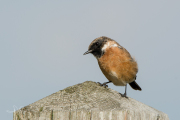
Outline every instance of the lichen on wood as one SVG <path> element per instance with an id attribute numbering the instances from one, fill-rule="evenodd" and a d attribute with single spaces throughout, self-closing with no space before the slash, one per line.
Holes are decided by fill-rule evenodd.
<path id="1" fill-rule="evenodd" d="M 99 85 L 98 83 L 90 81 L 86 81 L 86 82 L 69 87 L 66 88 L 44 98 L 25 107 L 21 109 L 16 111 L 13 119 L 16 120 L 25 120 L 30 119 L 37 120 L 41 119 L 54 120 L 58 119 L 73 120 L 100 120 L 98 119 L 115 120 L 124 119 L 129 120 L 133 119 L 134 120 L 146 120 L 144 119 L 153 120 L 169 120 L 168 116 L 166 114 L 146 105 L 133 99 L 129 97 L 128 98 L 122 97 L 121 96 L 118 92 L 113 90 L 109 88 L 105 88 Z"/>

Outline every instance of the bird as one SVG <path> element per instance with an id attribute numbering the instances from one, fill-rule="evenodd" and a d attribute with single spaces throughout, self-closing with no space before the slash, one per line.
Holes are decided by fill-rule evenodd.
<path id="1" fill-rule="evenodd" d="M 138 65 L 135 59 L 136 58 L 131 57 L 130 53 L 122 46 L 114 40 L 110 38 L 105 36 L 101 36 L 93 40 L 90 44 L 88 48 L 88 51 L 83 54 L 84 55 L 91 53 L 97 59 L 98 63 L 99 66 L 102 72 L 108 80 L 108 82 L 104 82 L 103 84 L 99 83 L 102 86 L 108 87 L 107 86 L 108 83 L 112 83 L 116 86 L 125 86 L 125 93 L 123 94 L 120 93 L 122 97 L 127 97 L 127 84 L 129 84 L 130 85 L 132 89 L 141 91 L 142 90 L 140 86 L 135 81 L 137 76 L 136 75 L 138 71 Z"/>

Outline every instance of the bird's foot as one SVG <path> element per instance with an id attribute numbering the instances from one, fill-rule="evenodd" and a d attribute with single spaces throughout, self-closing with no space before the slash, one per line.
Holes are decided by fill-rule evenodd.
<path id="1" fill-rule="evenodd" d="M 103 84 L 99 82 L 96 82 L 101 86 L 102 86 L 106 88 L 109 86 L 104 83 Z"/>
<path id="2" fill-rule="evenodd" d="M 128 98 L 126 94 L 127 93 L 122 94 L 120 93 L 121 96 L 127 98 Z"/>

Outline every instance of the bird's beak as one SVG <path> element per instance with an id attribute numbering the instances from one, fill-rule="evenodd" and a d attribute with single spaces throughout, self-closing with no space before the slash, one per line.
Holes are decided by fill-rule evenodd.
<path id="1" fill-rule="evenodd" d="M 82 55 L 85 55 L 91 53 L 93 50 L 89 50 Z"/>

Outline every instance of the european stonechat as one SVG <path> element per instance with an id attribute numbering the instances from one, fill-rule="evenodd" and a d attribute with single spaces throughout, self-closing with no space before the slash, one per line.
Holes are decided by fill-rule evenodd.
<path id="1" fill-rule="evenodd" d="M 127 82 L 134 90 L 142 90 L 139 85 L 135 82 L 136 78 L 136 75 L 138 71 L 138 67 L 137 63 L 134 58 L 132 58 L 129 52 L 122 46 L 115 41 L 110 38 L 104 36 L 94 39 L 89 46 L 88 51 L 83 54 L 85 55 L 91 53 L 95 56 L 98 62 L 100 68 L 102 72 L 109 81 L 102 84 L 100 85 L 104 86 L 108 86 L 105 84 L 112 82 L 114 85 L 119 86 L 125 86 L 125 93 L 121 95 L 124 97 L 126 97 Z"/>

